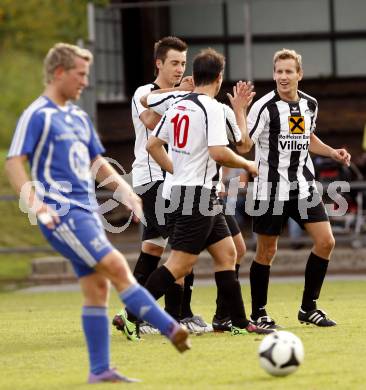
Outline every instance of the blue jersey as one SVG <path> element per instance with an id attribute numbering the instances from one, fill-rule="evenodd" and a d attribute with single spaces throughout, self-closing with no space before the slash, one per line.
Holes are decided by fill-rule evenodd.
<path id="1" fill-rule="evenodd" d="M 70 103 L 63 107 L 58 106 L 46 97 L 41 96 L 26 109 L 18 121 L 9 152 L 7 157 L 26 155 L 30 161 L 32 178 L 35 183 L 36 191 L 41 200 L 59 210 L 64 206 L 71 207 L 76 206 L 91 210 L 96 210 L 97 204 L 95 197 L 94 180 L 91 176 L 90 165 L 94 158 L 105 151 L 93 126 L 87 114 L 77 106 Z"/>

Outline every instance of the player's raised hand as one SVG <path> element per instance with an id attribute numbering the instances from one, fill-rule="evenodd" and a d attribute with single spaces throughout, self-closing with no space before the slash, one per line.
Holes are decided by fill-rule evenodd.
<path id="1" fill-rule="evenodd" d="M 193 77 L 191 76 L 185 76 L 182 80 L 178 88 L 179 90 L 186 91 L 193 91 L 194 87 Z"/>
<path id="2" fill-rule="evenodd" d="M 350 166 L 351 155 L 348 153 L 346 149 L 342 148 L 343 149 L 333 149 L 333 151 L 331 155 L 331 158 L 335 160 L 346 166 Z"/>
<path id="3" fill-rule="evenodd" d="M 253 86 L 251 82 L 238 81 L 233 87 L 233 95 L 228 93 L 227 95 L 234 110 L 237 109 L 242 109 L 247 110 L 253 99 L 256 93 L 253 90 Z"/>

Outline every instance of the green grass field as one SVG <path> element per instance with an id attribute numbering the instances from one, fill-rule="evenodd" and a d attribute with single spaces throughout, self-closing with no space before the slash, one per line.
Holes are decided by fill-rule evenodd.
<path id="1" fill-rule="evenodd" d="M 296 318 L 302 287 L 299 283 L 272 284 L 270 290 L 271 302 L 269 308 L 279 322 L 302 339 L 305 349 L 305 361 L 296 373 L 284 378 L 272 378 L 259 367 L 256 353 L 261 338 L 253 335 L 233 337 L 229 334 L 210 334 L 192 337 L 193 349 L 182 355 L 178 354 L 164 337 L 156 335 L 145 336 L 144 340 L 138 343 L 127 342 L 116 330 L 112 329 L 112 360 L 123 373 L 143 379 L 143 383 L 127 386 L 142 389 L 217 389 L 283 390 L 364 389 L 366 378 L 366 362 L 365 358 L 366 344 L 364 325 L 366 321 L 366 281 L 329 281 L 324 288 L 321 304 L 338 322 L 338 327 L 326 329 L 300 325 Z M 14 389 L 38 390 L 67 389 L 84 389 L 91 388 L 85 384 L 87 373 L 87 358 L 80 326 L 80 313 L 81 295 L 77 292 L 37 293 L 12 292 L 0 294 L 0 365 L 1 369 L 0 386 L 1 390 Z M 193 296 L 193 306 L 195 311 L 210 320 L 214 309 L 215 287 L 196 287 Z M 112 294 L 110 316 L 120 307 L 116 295 Z M 102 384 L 94 388 L 114 389 L 124 387 L 113 384 Z M 244 297 L 248 302 L 248 288 L 244 286 Z"/>

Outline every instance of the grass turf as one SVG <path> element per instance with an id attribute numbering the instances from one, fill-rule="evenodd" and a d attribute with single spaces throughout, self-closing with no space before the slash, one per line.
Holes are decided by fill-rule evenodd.
<path id="1" fill-rule="evenodd" d="M 258 366 L 257 349 L 261 338 L 253 335 L 233 337 L 229 334 L 210 334 L 192 337 L 193 349 L 180 356 L 163 336 L 153 335 L 145 336 L 143 341 L 136 343 L 128 342 L 117 330 L 112 329 L 112 360 L 124 374 L 142 379 L 144 383 L 131 386 L 143 389 L 266 389 L 277 390 L 364 389 L 366 380 L 365 361 L 366 341 L 364 335 L 364 325 L 366 321 L 366 281 L 330 281 L 325 286 L 322 296 L 321 304 L 340 324 L 333 328 L 325 329 L 302 325 L 297 322 L 296 317 L 302 287 L 299 283 L 271 284 L 269 310 L 286 329 L 295 333 L 302 339 L 305 349 L 305 361 L 296 373 L 284 378 L 272 378 Z M 0 294 L 0 335 L 1 345 L 0 364 L 1 370 L 0 389 L 78 389 L 89 388 L 85 383 L 87 372 L 87 357 L 80 325 L 80 311 L 81 297 L 79 292 L 37 293 L 12 292 Z M 211 318 L 214 308 L 215 289 L 211 287 L 196 287 L 193 296 L 193 309 L 207 319 Z M 110 316 L 119 308 L 118 299 L 112 294 Z M 104 384 L 102 388 L 117 388 L 112 384 Z M 244 287 L 244 295 L 248 302 L 248 288 Z"/>

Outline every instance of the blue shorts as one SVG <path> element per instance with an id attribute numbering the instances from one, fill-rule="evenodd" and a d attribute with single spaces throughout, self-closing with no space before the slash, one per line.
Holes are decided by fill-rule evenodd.
<path id="1" fill-rule="evenodd" d="M 111 252 L 114 248 L 107 238 L 101 221 L 97 213 L 79 208 L 73 208 L 64 216 L 60 217 L 60 223 L 52 230 L 41 224 L 38 224 L 44 236 L 54 249 L 62 255 L 70 260 L 75 272 L 79 278 L 95 272 L 94 267 L 104 256 Z"/>

